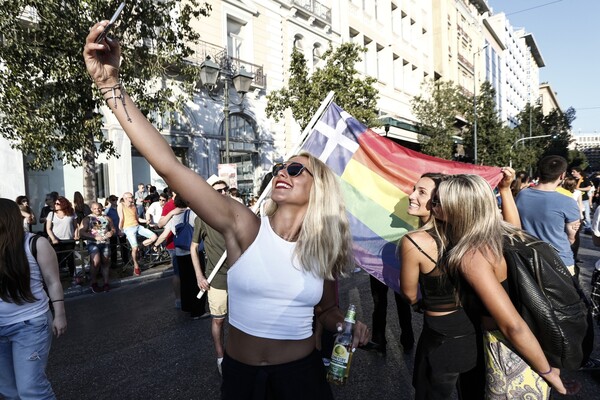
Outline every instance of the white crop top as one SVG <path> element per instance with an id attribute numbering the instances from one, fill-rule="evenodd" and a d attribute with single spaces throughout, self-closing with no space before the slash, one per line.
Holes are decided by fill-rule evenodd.
<path id="1" fill-rule="evenodd" d="M 310 337 L 313 331 L 314 306 L 321 300 L 323 289 L 323 279 L 301 269 L 299 262 L 294 256 L 296 242 L 289 242 L 279 237 L 273 230 L 267 217 L 262 217 L 260 230 L 255 240 L 228 271 L 229 315 L 229 323 L 238 329 L 250 335 L 263 338 L 283 340 L 301 340 Z"/>

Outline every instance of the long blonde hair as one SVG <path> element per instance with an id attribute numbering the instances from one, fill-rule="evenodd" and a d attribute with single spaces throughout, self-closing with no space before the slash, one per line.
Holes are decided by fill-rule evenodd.
<path id="1" fill-rule="evenodd" d="M 337 178 L 327 165 L 306 151 L 299 154 L 291 157 L 306 157 L 308 161 L 307 168 L 312 172 L 314 180 L 311 188 L 308 207 L 299 234 L 295 252 L 302 265 L 303 269 L 325 279 L 331 280 L 344 275 L 353 268 L 352 241 L 348 219 L 346 213 L 344 201 Z M 271 201 L 264 214 L 271 217 L 277 210 L 277 204 Z"/>
<path id="2" fill-rule="evenodd" d="M 447 263 L 445 263 L 450 273 L 456 273 L 459 269 L 464 258 L 469 256 L 476 251 L 480 251 L 491 263 L 495 263 L 503 258 L 503 238 L 505 233 L 519 233 L 521 230 L 516 229 L 503 221 L 498 209 L 495 197 L 490 186 L 484 179 L 477 175 L 454 175 L 440 183 L 437 192 L 440 204 L 436 210 L 436 223 L 442 247 L 441 252 L 445 254 Z"/>

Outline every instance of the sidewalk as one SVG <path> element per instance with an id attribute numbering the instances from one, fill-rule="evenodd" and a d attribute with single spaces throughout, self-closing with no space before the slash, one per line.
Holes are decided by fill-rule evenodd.
<path id="1" fill-rule="evenodd" d="M 157 279 L 173 275 L 173 269 L 171 264 L 168 262 L 163 264 L 146 267 L 142 266 L 142 272 L 140 276 L 133 275 L 131 269 L 123 270 L 122 266 L 111 266 L 110 271 L 109 286 L 113 289 L 126 285 L 134 284 Z M 80 295 L 92 293 L 89 277 L 89 271 L 85 275 L 82 283 L 77 285 L 71 285 L 71 279 L 67 275 L 65 278 L 61 272 L 61 280 L 64 290 L 65 298 L 75 297 Z M 102 277 L 99 271 L 97 277 L 98 282 L 102 283 Z"/>

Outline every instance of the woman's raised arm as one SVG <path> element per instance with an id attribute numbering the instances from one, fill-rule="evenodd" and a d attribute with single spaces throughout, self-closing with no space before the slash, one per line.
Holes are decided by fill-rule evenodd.
<path id="1" fill-rule="evenodd" d="M 511 184 L 515 178 L 515 171 L 509 167 L 502 168 L 503 177 L 498 186 L 499 193 L 501 197 L 503 219 L 507 222 L 521 229 L 521 224 L 519 215 L 515 200 L 511 190 Z"/>
<path id="2" fill-rule="evenodd" d="M 157 129 L 146 119 L 126 93 L 125 89 L 119 79 L 119 69 L 121 54 L 120 46 L 117 40 L 108 38 L 100 43 L 94 42 L 108 21 L 103 21 L 94 25 L 87 36 L 83 56 L 89 73 L 134 146 L 175 191 L 188 201 L 190 207 L 207 223 L 225 236 L 229 249 L 230 244 L 238 244 L 242 247 L 249 245 L 246 235 L 255 230 L 247 228 L 254 223 L 258 227 L 259 222 L 247 207 L 231 199 L 226 199 L 210 187 L 203 178 L 179 162 L 168 144 Z"/>

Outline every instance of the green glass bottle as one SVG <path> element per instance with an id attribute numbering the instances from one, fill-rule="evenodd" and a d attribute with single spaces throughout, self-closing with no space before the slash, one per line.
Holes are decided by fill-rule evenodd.
<path id="1" fill-rule="evenodd" d="M 327 378 L 328 382 L 338 385 L 342 385 L 345 384 L 348 378 L 353 352 L 352 346 L 353 336 L 353 329 L 355 322 L 355 306 L 350 304 L 344 319 L 344 327 L 342 332 L 336 338 L 333 349 L 330 363 L 327 374 Z"/>

